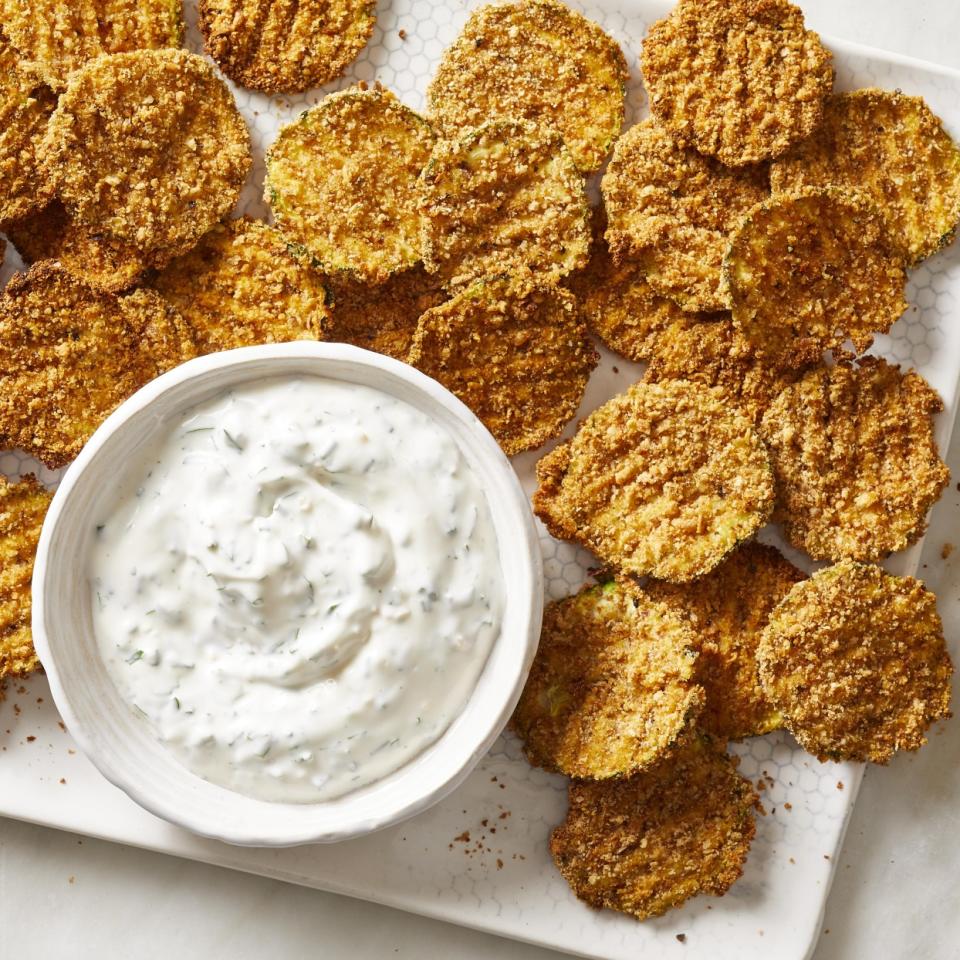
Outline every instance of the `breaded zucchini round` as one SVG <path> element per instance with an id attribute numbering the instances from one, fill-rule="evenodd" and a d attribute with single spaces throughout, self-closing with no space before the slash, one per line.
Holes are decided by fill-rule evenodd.
<path id="1" fill-rule="evenodd" d="M 148 269 L 146 260 L 135 247 L 106 234 L 93 232 L 70 216 L 59 201 L 54 200 L 41 210 L 5 225 L 6 232 L 24 261 L 29 264 L 43 260 L 55 260 L 64 269 L 97 290 L 112 293 L 125 291 L 139 281 Z"/>
<path id="2" fill-rule="evenodd" d="M 541 459 L 536 467 L 539 485 L 533 499 L 534 509 L 555 537 L 579 541 L 605 562 L 630 575 L 649 575 L 673 582 L 685 582 L 709 572 L 735 547 L 755 533 L 768 520 L 774 505 L 773 477 L 766 451 L 747 417 L 731 405 L 722 391 L 683 380 L 637 384 L 597 409 L 583 421 L 576 435 Z"/>
<path id="3" fill-rule="evenodd" d="M 652 289 L 690 311 L 712 311 L 729 308 L 729 295 L 721 283 L 721 267 L 730 234 L 756 205 L 769 197 L 768 170 L 763 166 L 749 166 L 733 170 L 690 149 L 682 148 L 650 118 L 631 128 L 618 140 L 601 186 L 608 222 L 606 237 L 614 261 L 638 260 Z"/>
<path id="4" fill-rule="evenodd" d="M 935 596 L 914 578 L 890 576 L 878 567 L 845 560 L 796 585 L 771 615 L 758 649 L 759 675 L 765 694 L 784 717 L 786 725 L 804 748 L 819 759 L 888 762 L 897 750 L 916 750 L 926 742 L 925 732 L 933 722 L 950 716 L 952 664 L 945 644 Z"/>
<path id="5" fill-rule="evenodd" d="M 43 521 L 52 497 L 32 475 L 28 475 L 15 484 L 0 475 L 0 681 L 7 677 L 23 677 L 41 666 L 32 643 L 31 624 L 32 599 L 31 587 L 34 559 Z"/>
<path id="6" fill-rule="evenodd" d="M 760 800 L 749 782 L 737 772 L 736 761 L 712 745 L 705 737 L 698 737 L 687 748 L 670 755 L 654 768 L 624 780 L 571 782 L 566 820 L 551 834 L 550 849 L 558 868 L 577 897 L 593 907 L 618 910 L 642 920 L 658 916 L 699 894 L 723 895 L 741 875 L 756 829 L 753 813 Z"/>
<path id="7" fill-rule="evenodd" d="M 848 363 L 817 367 L 783 392 L 765 413 L 760 430 L 769 450 L 777 486 L 776 516 L 790 542 L 816 559 L 836 561 L 847 557 L 863 561 L 876 561 L 915 542 L 926 528 L 927 515 L 949 480 L 949 470 L 939 457 L 931 416 L 944 408 L 941 399 L 916 371 L 903 372 L 880 358 L 864 357 L 856 367 Z"/>
<path id="8" fill-rule="evenodd" d="M 136 248 L 156 267 L 191 248 L 236 202 L 251 164 L 249 135 L 231 94 L 205 59 L 178 49 L 117 54 L 97 59 L 73 74 L 50 122 L 42 149 L 46 166 L 69 213 L 95 233 L 103 232 Z"/>
<path id="9" fill-rule="evenodd" d="M 323 340 L 329 316 L 323 279 L 295 258 L 277 229 L 245 217 L 215 226 L 194 249 L 170 263 L 151 283 L 173 305 L 192 327 L 198 351 L 202 354 L 260 344 L 306 339 Z"/>
<path id="10" fill-rule="evenodd" d="M 641 66 L 653 116 L 681 142 L 730 166 L 740 166 L 777 157 L 792 145 L 810 135 L 822 118 L 824 101 L 833 86 L 832 58 L 815 32 L 805 29 L 802 10 L 785 0 L 681 0 L 668 17 L 655 23 L 642 43 Z"/>
<path id="11" fill-rule="evenodd" d="M 600 168 L 623 123 L 627 66 L 619 45 L 600 26 L 557 0 L 520 0 L 514 3 L 483 6 L 473 12 L 457 40 L 446 50 L 428 91 L 429 112 L 441 135 L 451 140 L 493 118 L 522 118 L 559 132 L 579 169 L 587 174 Z"/>
<path id="12" fill-rule="evenodd" d="M 431 125 L 380 86 L 370 90 L 351 89 L 330 95 L 296 121 L 284 127 L 267 154 L 266 197 L 280 230 L 316 267 L 333 276 L 340 273 L 377 285 L 398 271 L 409 268 L 421 259 L 420 217 L 417 207 L 417 181 L 432 152 L 434 140 Z"/>
<path id="13" fill-rule="evenodd" d="M 659 338 L 675 326 L 685 329 L 714 318 L 717 314 L 696 314 L 683 311 L 674 301 L 656 294 L 647 281 L 642 267 L 631 261 L 614 264 L 604 237 L 606 220 L 601 216 L 594 216 L 590 258 L 586 267 L 566 278 L 565 284 L 577 297 L 590 330 L 610 349 L 635 362 L 648 362 L 656 355 Z"/>
<path id="14" fill-rule="evenodd" d="M 867 89 L 833 95 L 827 102 L 823 121 L 810 138 L 797 145 L 777 161 L 770 174 L 775 191 L 794 192 L 802 188 L 835 185 L 864 191 L 888 221 L 891 239 L 909 263 L 914 263 L 946 246 L 953 238 L 960 216 L 960 148 L 944 130 L 940 121 L 921 97 L 908 96 L 898 91 Z"/>
<path id="15" fill-rule="evenodd" d="M 49 261 L 34 265 L 28 273 L 13 276 L 0 299 L 0 446 L 21 448 L 52 468 L 62 466 L 75 457 L 94 430 L 122 401 L 159 374 L 196 354 L 189 330 L 175 312 L 156 292 L 140 290 L 123 298 L 97 292 Z"/>
<path id="16" fill-rule="evenodd" d="M 12 42 L 20 58 L 52 88 L 59 92 L 66 88 L 70 74 L 100 55 L 181 46 L 184 29 L 180 0 L 71 0 L 0 0 L 0 23 Z"/>
<path id="17" fill-rule="evenodd" d="M 783 390 L 802 375 L 803 369 L 782 366 L 760 356 L 736 329 L 728 315 L 712 314 L 716 319 L 697 322 L 693 315 L 683 314 L 690 319 L 669 324 L 657 337 L 644 380 L 650 382 L 677 379 L 686 380 L 721 389 L 728 398 L 733 403 L 757 425 L 769 406 Z"/>
<path id="18" fill-rule="evenodd" d="M 591 344 L 574 296 L 551 281 L 545 282 L 528 273 L 484 278 L 421 316 L 407 361 L 457 395 L 481 420 L 508 455 L 535 448 L 559 434 L 578 409 L 598 355 Z"/>
<path id="19" fill-rule="evenodd" d="M 375 25 L 375 0 L 198 0 L 198 24 L 203 36 L 206 51 L 228 77 L 243 86 L 271 94 L 302 92 L 334 80 L 360 53 L 368 41 Z"/>
<path id="20" fill-rule="evenodd" d="M 584 180 L 558 134 L 538 130 L 531 122 L 507 119 L 490 121 L 456 141 L 440 141 L 420 179 L 424 261 L 428 272 L 437 273 L 448 286 L 457 287 L 484 276 L 515 271 L 524 267 L 556 279 L 586 265 L 590 242 L 589 210 Z"/>
<path id="21" fill-rule="evenodd" d="M 724 260 L 724 278 L 729 287 L 734 323 L 759 353 L 773 362 L 796 365 L 818 361 L 824 349 L 838 350 L 848 338 L 859 353 L 870 347 L 875 333 L 886 333 L 907 307 L 904 295 L 906 276 L 901 257 L 887 245 L 885 219 L 858 195 L 833 188 L 803 190 L 795 194 L 779 194 L 754 209 L 733 235 Z"/>
<path id="22" fill-rule="evenodd" d="M 344 342 L 405 361 L 412 345 L 419 318 L 424 312 L 445 302 L 447 298 L 436 278 L 430 275 L 420 265 L 395 275 L 383 284 L 376 286 L 357 281 L 342 279 L 328 281 L 332 304 L 332 319 L 327 340 Z"/>
<path id="23" fill-rule="evenodd" d="M 613 582 L 582 589 L 579 593 L 546 607 L 537 655 L 510 725 L 524 741 L 524 751 L 531 764 L 579 778 L 598 779 L 626 776 L 649 767 L 692 736 L 693 724 L 703 705 L 703 691 L 694 680 L 696 637 L 674 603 L 655 601 L 638 586 Z"/>
<path id="24" fill-rule="evenodd" d="M 761 634 L 772 611 L 804 574 L 771 546 L 749 543 L 735 551 L 710 573 L 690 583 L 677 585 L 656 581 L 647 587 L 651 596 L 683 611 L 697 637 L 698 658 L 694 677 L 705 689 L 705 706 L 698 720 L 700 727 L 720 740 L 738 739 L 767 733 L 781 726 L 783 721 L 764 695 L 758 679 L 756 653 Z"/>
<path id="25" fill-rule="evenodd" d="M 32 71 L 23 67 L 14 50 L 0 31 L 0 223 L 6 228 L 8 222 L 27 215 L 39 208 L 52 193 L 49 182 L 40 169 L 37 149 L 56 104 L 55 96 Z"/>

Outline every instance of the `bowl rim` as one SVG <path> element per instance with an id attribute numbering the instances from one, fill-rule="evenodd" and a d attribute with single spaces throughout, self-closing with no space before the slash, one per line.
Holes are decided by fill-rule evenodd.
<path id="1" fill-rule="evenodd" d="M 45 517 L 37 550 L 32 581 L 32 631 L 35 648 L 47 675 L 53 700 L 72 738 L 101 774 L 147 811 L 194 834 L 240 846 L 276 847 L 340 841 L 366 835 L 417 815 L 447 796 L 465 780 L 505 727 L 517 703 L 537 649 L 544 602 L 542 555 L 532 511 L 514 468 L 487 429 L 465 404 L 439 383 L 401 361 L 346 344 L 311 341 L 245 347 L 198 357 L 178 366 L 151 381 L 122 403 L 96 430 L 63 477 Z M 485 728 L 474 735 L 462 761 L 428 790 L 410 789 L 416 778 L 407 778 L 405 799 L 373 816 L 345 818 L 342 827 L 297 827 L 265 829 L 266 825 L 244 822 L 240 829 L 214 825 L 209 817 L 193 816 L 189 804 L 175 805 L 156 797 L 124 768 L 122 758 L 103 752 L 74 707 L 71 691 L 85 680 L 82 671 L 66 679 L 58 665 L 48 626 L 48 605 L 58 601 L 46 591 L 55 564 L 68 562 L 51 555 L 51 542 L 73 505 L 74 492 L 109 440 L 166 394 L 192 381 L 203 382 L 205 375 L 234 370 L 264 361 L 276 363 L 277 371 L 250 375 L 250 381 L 282 376 L 284 362 L 317 362 L 317 375 L 354 383 L 349 377 L 324 374 L 323 363 L 358 365 L 388 374 L 381 389 L 390 394 L 390 374 L 424 396 L 428 404 L 439 405 L 454 417 L 471 441 L 470 456 L 503 474 L 511 501 L 504 510 L 513 515 L 509 526 L 493 512 L 494 527 L 501 552 L 506 538 L 519 556 L 531 587 L 522 619 L 527 630 L 513 683 L 491 708 Z M 439 746 L 476 696 L 497 647 L 505 642 L 502 630 L 490 649 L 474 689 L 449 727 L 427 748 L 387 777 L 415 766 L 417 759 Z M 192 780 L 212 786 L 243 801 L 276 809 L 321 807 L 325 804 L 288 804 L 263 800 L 205 781 L 175 757 L 174 761 Z M 177 406 L 185 410 L 200 400 L 179 400 Z M 111 714 L 105 709 L 96 719 L 106 725 Z M 463 436 L 453 438 L 463 452 Z M 510 584 L 506 583 L 506 598 L 510 603 Z M 334 800 L 349 800 L 349 794 Z"/>

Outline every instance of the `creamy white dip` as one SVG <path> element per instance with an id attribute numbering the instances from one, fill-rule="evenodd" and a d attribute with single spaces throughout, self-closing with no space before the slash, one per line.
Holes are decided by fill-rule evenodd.
<path id="1" fill-rule="evenodd" d="M 244 794 L 274 801 L 307 802 L 331 799 L 383 778 L 422 752 L 446 730 L 469 698 L 500 628 L 504 594 L 496 538 L 484 490 L 450 434 L 419 410 L 376 389 L 313 377 L 247 384 L 191 410 L 125 468 L 111 514 L 98 518 L 89 566 L 95 632 L 110 673 L 125 699 L 149 721 L 159 739 L 198 775 Z"/>

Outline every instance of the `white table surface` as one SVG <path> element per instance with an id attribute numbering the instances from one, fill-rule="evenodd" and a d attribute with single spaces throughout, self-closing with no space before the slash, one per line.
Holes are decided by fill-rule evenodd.
<path id="1" fill-rule="evenodd" d="M 381 907 L 185 861 L 0 819 L 0 960 L 135 957 L 139 960 L 294 958 L 310 956 L 356 960 L 422 956 L 425 946 L 432 956 L 465 960 L 495 956 L 504 960 L 547 960 L 556 954 Z M 856 807 L 830 899 L 816 960 L 907 960 L 952 960 L 960 954 L 960 910 L 951 907 L 960 870 L 960 719 L 951 722 L 920 754 L 869 770 Z M 809 25 L 823 33 L 960 68 L 960 1 L 951 0 L 803 0 Z M 960 663 L 960 549 L 945 562 L 940 556 L 944 543 L 960 544 L 960 497 L 954 481 L 933 513 L 922 574 L 938 595 L 948 638 Z M 960 436 L 955 436 L 951 470 L 960 481 Z"/>

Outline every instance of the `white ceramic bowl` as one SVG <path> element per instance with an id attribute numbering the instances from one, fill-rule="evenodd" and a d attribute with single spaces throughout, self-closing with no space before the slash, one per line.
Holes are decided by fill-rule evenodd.
<path id="1" fill-rule="evenodd" d="M 41 536 L 33 579 L 33 636 L 61 716 L 80 747 L 106 777 L 147 810 L 194 833 L 244 845 L 277 846 L 341 840 L 369 833 L 421 812 L 454 789 L 488 750 L 516 704 L 537 646 L 543 604 L 540 548 L 528 503 L 510 463 L 478 419 L 446 389 L 409 366 L 377 354 L 340 344 L 298 342 L 233 350 L 196 359 L 163 375 L 130 398 L 99 428 L 65 476 L 53 500 Z M 91 589 L 85 573 L 93 532 L 89 517 L 105 511 L 129 457 L 192 406 L 234 385 L 277 375 L 317 375 L 376 387 L 414 405 L 442 424 L 457 441 L 486 491 L 494 522 L 507 592 L 503 626 L 469 701 L 445 734 L 422 754 L 386 778 L 343 797 L 315 804 L 286 804 L 253 799 L 208 782 L 193 774 L 156 740 L 148 724 L 123 701 L 100 656 L 91 618 Z"/>

